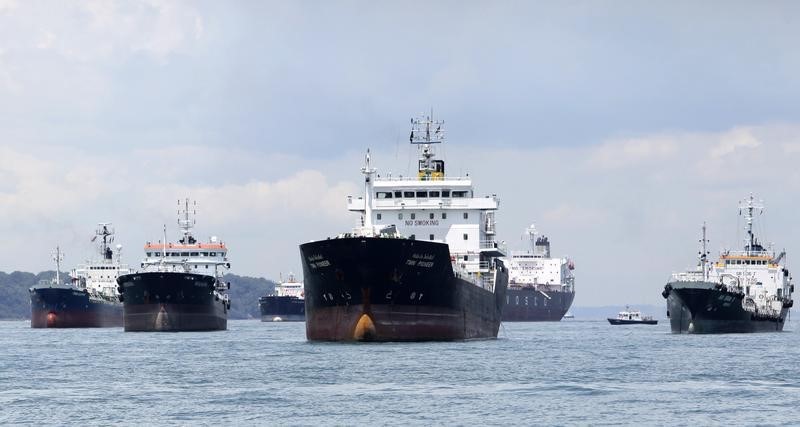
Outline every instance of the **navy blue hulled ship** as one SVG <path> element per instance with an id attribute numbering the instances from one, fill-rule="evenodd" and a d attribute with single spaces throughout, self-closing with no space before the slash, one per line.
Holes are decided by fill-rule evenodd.
<path id="1" fill-rule="evenodd" d="M 530 244 L 530 249 L 525 251 L 513 251 L 507 261 L 509 268 L 509 284 L 503 314 L 503 321 L 560 321 L 570 308 L 575 296 L 574 262 L 568 258 L 550 258 L 550 242 L 547 237 L 538 235 L 535 226 L 531 226 L 525 230 Z"/>
<path id="2" fill-rule="evenodd" d="M 208 243 L 200 243 L 192 236 L 192 229 L 196 222 L 190 218 L 189 199 L 178 213 L 183 216 L 178 222 L 183 235 L 177 243 L 168 243 L 165 228 L 163 241 L 145 244 L 145 258 L 142 263 L 143 271 L 120 276 L 117 281 L 124 307 L 124 331 L 206 331 L 227 329 L 227 315 L 230 308 L 230 301 L 227 291 L 230 285 L 223 282 L 223 271 L 230 268 L 225 244 L 213 236 Z"/>
<path id="3" fill-rule="evenodd" d="M 259 298 L 259 304 L 261 315 L 261 320 L 265 322 L 280 321 L 305 321 L 305 305 L 303 287 L 303 283 L 296 280 L 294 274 L 289 273 L 288 279 L 279 283 L 272 294 Z"/>
<path id="4" fill-rule="evenodd" d="M 116 288 L 116 279 L 119 275 L 129 273 L 129 268 L 120 262 L 120 252 L 121 246 L 117 245 L 116 255 L 110 246 L 114 233 L 110 223 L 101 223 L 92 241 L 100 237 L 99 246 L 100 258 L 90 261 L 72 270 L 70 284 L 61 284 L 59 269 L 64 256 L 58 247 L 54 256 L 57 265 L 56 276 L 53 281 L 42 283 L 30 289 L 31 311 L 31 328 L 119 327 L 123 321 L 122 307 Z"/>
<path id="5" fill-rule="evenodd" d="M 752 231 L 754 214 L 763 212 L 763 207 L 755 202 L 752 196 L 740 207 L 739 212 L 745 215 L 747 236 L 743 251 L 724 251 L 717 263 L 709 263 L 707 259 L 705 223 L 702 229 L 702 246 L 697 269 L 674 274 L 671 281 L 665 285 L 662 295 L 667 301 L 667 313 L 673 333 L 732 333 L 781 331 L 793 304 L 792 295 L 794 289 L 789 272 L 781 262 L 785 256 L 785 251 L 776 256 L 772 250 L 763 247 Z"/>
<path id="6" fill-rule="evenodd" d="M 443 141 L 442 122 L 435 122 L 429 117 L 412 121 L 411 143 L 420 149 L 420 157 L 416 177 L 379 177 L 370 166 L 369 151 L 362 172 L 365 178 L 365 193 L 363 198 L 348 197 L 348 210 L 361 213 L 361 222 L 353 232 L 300 245 L 304 277 L 307 339 L 312 340 L 335 341 L 403 341 L 458 340 L 497 337 L 508 280 L 507 268 L 498 257 L 503 255 L 496 242 L 494 213 L 500 204 L 496 196 L 474 197 L 471 178 L 446 176 L 444 161 L 434 157 L 432 145 Z"/>

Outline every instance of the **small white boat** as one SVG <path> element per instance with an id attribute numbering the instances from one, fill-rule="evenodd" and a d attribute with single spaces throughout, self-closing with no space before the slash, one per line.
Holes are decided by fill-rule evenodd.
<path id="1" fill-rule="evenodd" d="M 632 310 L 627 305 L 625 310 L 618 313 L 617 318 L 607 318 L 610 324 L 615 325 L 645 324 L 650 325 L 655 325 L 658 321 L 651 316 L 643 316 L 639 310 Z"/>

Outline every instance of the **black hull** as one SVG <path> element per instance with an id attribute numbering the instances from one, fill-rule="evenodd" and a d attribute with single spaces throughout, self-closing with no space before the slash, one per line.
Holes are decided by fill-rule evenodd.
<path id="1" fill-rule="evenodd" d="M 607 319 L 611 325 L 655 325 L 659 322 L 656 320 L 635 320 L 625 319 L 611 318 L 607 318 Z"/>
<path id="2" fill-rule="evenodd" d="M 489 338 L 497 338 L 508 280 L 507 270 L 501 260 L 497 260 L 497 274 L 494 292 L 484 289 L 454 275 L 448 245 L 442 243 L 402 239 L 353 237 L 312 242 L 300 246 L 304 276 L 307 339 L 325 341 L 444 341 Z"/>
<path id="3" fill-rule="evenodd" d="M 502 315 L 502 320 L 512 322 L 537 321 L 560 321 L 569 309 L 574 299 L 575 292 L 550 291 L 540 292 L 532 288 L 525 288 L 509 287 L 505 299 L 505 305 Z"/>
<path id="4" fill-rule="evenodd" d="M 305 304 L 304 300 L 296 297 L 282 296 L 265 296 L 258 299 L 259 303 L 261 315 L 261 320 L 265 322 L 280 321 L 305 321 Z"/>
<path id="5" fill-rule="evenodd" d="M 672 282 L 666 286 L 664 293 L 667 300 L 667 313 L 670 320 L 671 329 L 673 333 L 684 333 L 703 334 L 726 333 L 778 332 L 783 330 L 784 324 L 789 310 L 788 306 L 782 309 L 779 317 L 760 316 L 745 310 L 742 306 L 742 295 L 715 288 L 715 284 L 706 282 Z"/>
<path id="6" fill-rule="evenodd" d="M 79 328 L 102 327 L 118 327 L 123 325 L 123 308 L 120 302 L 101 301 L 90 299 L 88 293 L 82 290 L 66 287 L 35 287 L 30 292 L 31 314 L 31 328 Z"/>
<path id="7" fill-rule="evenodd" d="M 124 331 L 155 331 L 160 332 L 227 330 L 227 304 L 215 296 L 214 289 L 217 280 L 212 276 L 189 273 L 161 272 L 146 272 L 120 276 L 117 280 L 123 296 L 124 316 Z"/>

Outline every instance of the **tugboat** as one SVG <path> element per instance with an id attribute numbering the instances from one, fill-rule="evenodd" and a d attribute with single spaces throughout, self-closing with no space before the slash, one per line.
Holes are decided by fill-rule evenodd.
<path id="1" fill-rule="evenodd" d="M 116 245 L 116 256 L 110 245 L 113 241 L 114 231 L 110 223 L 100 223 L 92 242 L 101 237 L 98 247 L 101 257 L 97 260 L 91 260 L 71 271 L 71 284 L 62 284 L 60 278 L 60 266 L 64 255 L 57 247 L 54 256 L 57 266 L 55 278 L 49 282 L 42 283 L 30 289 L 31 307 L 31 328 L 38 328 L 120 327 L 123 322 L 123 310 L 116 288 L 115 281 L 118 276 L 129 272 L 128 267 L 120 262 L 121 245 Z"/>
<path id="2" fill-rule="evenodd" d="M 752 194 L 739 206 L 739 214 L 745 216 L 747 237 L 742 251 L 725 250 L 716 263 L 708 263 L 707 254 L 706 224 L 702 228 L 701 250 L 697 269 L 673 274 L 670 282 L 665 285 L 662 295 L 667 301 L 667 313 L 673 333 L 723 333 L 774 332 L 782 330 L 790 309 L 793 305 L 792 295 L 794 288 L 789 270 L 780 262 L 785 259 L 785 250 L 776 256 L 774 250 L 763 247 L 753 232 L 754 215 L 763 213 L 763 205 L 756 202 Z"/>
<path id="3" fill-rule="evenodd" d="M 141 265 L 144 271 L 120 276 L 117 281 L 124 307 L 124 331 L 207 331 L 227 329 L 227 315 L 231 304 L 227 291 L 231 284 L 223 282 L 223 272 L 230 268 L 226 245 L 215 237 L 211 237 L 207 243 L 199 243 L 191 233 L 196 221 L 189 216 L 196 214 L 196 210 L 190 211 L 188 198 L 178 213 L 182 236 L 177 243 L 168 243 L 165 225 L 163 240 L 156 243 L 149 242 L 144 246 L 145 258 Z"/>
<path id="4" fill-rule="evenodd" d="M 305 321 L 305 305 L 303 287 L 303 283 L 296 280 L 294 274 L 289 273 L 287 281 L 282 281 L 277 285 L 273 294 L 264 296 L 258 299 L 263 322 L 288 321 Z"/>
<path id="5" fill-rule="evenodd" d="M 550 242 L 546 236 L 539 236 L 533 224 L 525 230 L 530 243 L 530 249 L 526 251 L 512 251 L 507 263 L 509 268 L 509 285 L 502 317 L 504 321 L 560 321 L 568 311 L 575 297 L 575 278 L 573 273 L 575 266 L 574 262 L 567 258 L 550 258 Z"/>
<path id="6" fill-rule="evenodd" d="M 361 171 L 365 178 L 363 198 L 348 197 L 348 210 L 361 213 L 361 221 L 353 231 L 329 238 L 300 245 L 304 277 L 307 339 L 314 341 L 438 341 L 497 338 L 508 281 L 508 271 L 500 257 L 505 256 L 495 240 L 495 212 L 500 205 L 497 196 L 475 197 L 471 178 L 446 176 L 444 161 L 436 158 L 432 146 L 444 141 L 443 121 L 434 121 L 430 116 L 413 120 L 410 141 L 419 151 L 418 173 L 413 177 L 375 175 L 377 170 L 371 167 L 369 151 Z"/>
<path id="7" fill-rule="evenodd" d="M 607 318 L 607 319 L 611 325 L 627 325 L 638 324 L 655 325 L 659 322 L 651 316 L 643 316 L 639 310 L 632 310 L 627 305 L 625 310 L 618 313 L 617 318 Z"/>

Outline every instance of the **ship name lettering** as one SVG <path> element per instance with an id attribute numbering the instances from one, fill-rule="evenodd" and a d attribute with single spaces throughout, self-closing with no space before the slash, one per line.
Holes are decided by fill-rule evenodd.
<path id="1" fill-rule="evenodd" d="M 430 261 L 421 261 L 417 263 L 418 268 L 419 267 L 431 268 L 434 264 L 434 262 Z"/>
<path id="2" fill-rule="evenodd" d="M 417 261 L 413 260 L 414 259 L 409 259 L 406 261 L 406 265 L 410 266 L 414 266 L 415 265 Z"/>
<path id="3" fill-rule="evenodd" d="M 433 260 L 435 257 L 435 255 L 426 253 L 427 254 L 419 254 L 415 253 L 411 255 L 413 259 Z"/>
<path id="4" fill-rule="evenodd" d="M 331 265 L 331 263 L 327 260 L 323 260 L 315 263 L 315 266 L 318 267 L 326 267 Z"/>
<path id="5" fill-rule="evenodd" d="M 316 254 L 308 257 L 308 261 L 311 262 L 312 262 L 324 259 L 324 257 L 320 254 Z"/>

